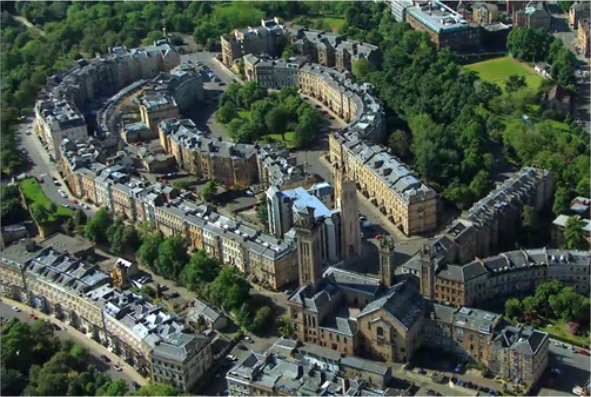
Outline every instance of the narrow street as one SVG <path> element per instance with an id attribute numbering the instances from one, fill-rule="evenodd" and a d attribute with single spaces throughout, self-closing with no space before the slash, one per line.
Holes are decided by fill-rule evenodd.
<path id="1" fill-rule="evenodd" d="M 64 340 L 71 339 L 87 348 L 95 359 L 95 365 L 103 371 L 108 373 L 113 380 L 123 379 L 129 383 L 136 382 L 141 385 L 147 384 L 149 380 L 143 377 L 138 373 L 132 367 L 119 357 L 111 352 L 105 347 L 93 340 L 87 337 L 74 328 L 56 319 L 52 316 L 44 314 L 24 304 L 3 297 L 0 306 L 0 312 L 3 317 L 11 318 L 16 317 L 21 321 L 29 323 L 46 320 L 59 326 L 62 329 L 54 332 L 56 336 Z M 107 356 L 111 361 L 110 365 L 105 363 L 100 359 L 101 355 Z M 122 366 L 122 371 L 115 371 L 112 366 L 117 363 Z M 11 309 L 12 305 L 18 307 L 22 311 L 17 313 Z M 40 319 L 34 320 L 30 316 L 32 312 Z"/>

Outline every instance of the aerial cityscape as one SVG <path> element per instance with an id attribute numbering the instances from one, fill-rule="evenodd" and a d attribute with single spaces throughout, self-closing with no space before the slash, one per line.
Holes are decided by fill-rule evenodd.
<path id="1" fill-rule="evenodd" d="M 591 396 L 591 144 L 591 3 L 586 1 L 493 1 L 377 0 L 373 1 L 169 1 L 146 2 L 0 1 L 2 43 L 0 300 L 2 395 L 88 396 Z"/>

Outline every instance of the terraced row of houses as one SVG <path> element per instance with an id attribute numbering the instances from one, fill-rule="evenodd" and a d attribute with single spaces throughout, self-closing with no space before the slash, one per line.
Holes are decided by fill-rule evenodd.
<path id="1" fill-rule="evenodd" d="M 127 87 L 132 91 L 145 80 L 154 78 L 159 72 L 168 72 L 180 64 L 180 55 L 165 41 L 159 41 L 155 45 L 127 50 L 123 47 L 115 47 L 107 54 L 91 59 L 78 59 L 68 71 L 49 77 L 46 85 L 39 95 L 35 105 L 35 132 L 47 143 L 50 154 L 55 159 L 59 159 L 59 147 L 63 139 L 82 140 L 89 136 L 88 126 L 84 115 L 95 101 L 112 96 L 105 106 L 106 107 L 120 99 L 119 91 Z M 109 111 L 99 111 L 95 136 L 101 140 L 104 147 L 116 146 L 118 139 L 114 136 L 111 128 L 105 128 L 104 117 Z"/>
<path id="2" fill-rule="evenodd" d="M 131 365 L 139 372 L 155 381 L 173 384 L 183 391 L 189 391 L 212 366 L 211 338 L 192 333 L 182 318 L 123 286 L 115 286 L 110 274 L 79 258 L 72 256 L 71 252 L 89 253 L 78 248 L 89 244 L 81 240 L 63 235 L 56 235 L 40 244 L 21 242 L 11 245 L 1 252 L 0 269 L 2 295 L 24 303 L 43 313 L 49 314 L 77 329 L 88 337 L 100 343 Z"/>

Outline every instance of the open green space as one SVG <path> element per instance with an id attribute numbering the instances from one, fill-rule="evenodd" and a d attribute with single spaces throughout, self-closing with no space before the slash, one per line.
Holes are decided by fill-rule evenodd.
<path id="1" fill-rule="evenodd" d="M 568 326 L 566 322 L 562 320 L 550 320 L 549 323 L 551 326 L 540 327 L 540 331 L 541 330 L 548 333 L 551 337 L 562 341 L 568 343 L 578 346 L 583 346 L 588 347 L 590 342 L 589 341 L 589 337 L 586 337 L 578 335 L 572 335 L 569 331 Z"/>
<path id="2" fill-rule="evenodd" d="M 285 138 L 285 139 L 279 134 L 270 134 L 264 137 L 263 140 L 267 142 L 279 142 L 283 144 L 287 149 L 291 149 L 295 148 L 295 132 L 291 131 L 289 131 L 284 134 Z"/>
<path id="3" fill-rule="evenodd" d="M 345 22 L 345 18 L 324 17 L 319 17 L 317 18 L 312 18 L 313 21 L 320 20 L 331 26 L 332 29 L 338 31 L 341 29 Z"/>
<path id="4" fill-rule="evenodd" d="M 471 70 L 477 73 L 481 79 L 496 83 L 502 88 L 504 88 L 506 80 L 510 75 L 524 76 L 528 87 L 538 89 L 544 77 L 539 76 L 532 67 L 509 56 L 498 58 L 496 58 L 464 66 L 466 69 Z"/>
<path id="5" fill-rule="evenodd" d="M 54 203 L 46 196 L 38 182 L 33 178 L 29 178 L 21 181 L 20 183 L 21 189 L 25 197 L 28 206 L 40 205 L 48 209 L 49 215 L 49 221 L 53 221 L 60 217 L 69 216 L 73 215 L 73 211 L 69 209 L 58 205 Z M 55 206 L 55 211 L 49 211 L 53 203 Z"/>

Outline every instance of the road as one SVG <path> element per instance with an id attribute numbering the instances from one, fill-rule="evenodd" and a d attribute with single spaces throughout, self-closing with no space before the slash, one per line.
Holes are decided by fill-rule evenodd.
<path id="1" fill-rule="evenodd" d="M 29 323 L 46 320 L 59 326 L 61 330 L 55 331 L 55 335 L 62 340 L 71 339 L 87 348 L 93 358 L 93 362 L 99 370 L 107 373 L 115 380 L 122 379 L 129 383 L 136 382 L 142 385 L 147 384 L 148 380 L 143 377 L 139 374 L 130 366 L 114 354 L 110 352 L 103 346 L 87 337 L 72 327 L 61 322 L 50 316 L 40 313 L 36 310 L 33 312 L 40 318 L 37 320 L 33 320 L 30 315 L 34 309 L 22 304 L 2 297 L 3 301 L 0 304 L 0 312 L 3 317 L 12 318 L 16 317 L 21 321 Z M 120 362 L 122 368 L 121 372 L 115 371 L 112 366 L 104 363 L 100 358 L 101 355 L 105 355 L 110 358 L 112 363 Z M 11 308 L 13 305 L 21 308 L 21 312 L 14 312 Z"/>
<path id="2" fill-rule="evenodd" d="M 554 345 L 559 342 L 551 339 L 549 351 L 549 364 L 546 372 L 542 377 L 542 386 L 548 386 L 547 381 L 552 378 L 552 387 L 544 387 L 540 389 L 538 394 L 544 396 L 567 395 L 572 395 L 572 389 L 577 386 L 583 386 L 590 376 L 591 372 L 589 356 L 577 353 L 574 353 L 567 349 Z M 559 375 L 554 375 L 550 372 L 554 367 L 561 371 Z"/>
<path id="3" fill-rule="evenodd" d="M 31 158 L 32 163 L 26 173 L 31 176 L 38 177 L 44 175 L 42 179 L 44 181 L 41 185 L 43 191 L 49 199 L 58 205 L 68 204 L 73 206 L 69 200 L 74 198 L 58 171 L 58 167 L 55 163 L 51 161 L 47 152 L 44 148 L 38 137 L 31 131 L 33 122 L 32 116 L 21 122 L 18 127 L 17 134 L 17 138 L 20 142 L 20 147 L 27 151 L 27 156 Z M 96 209 L 89 207 L 89 209 L 84 211 L 88 217 L 93 215 Z M 61 188 L 68 196 L 68 198 L 62 198 L 57 191 Z M 53 177 L 57 179 L 60 185 L 56 186 L 53 181 Z"/>

